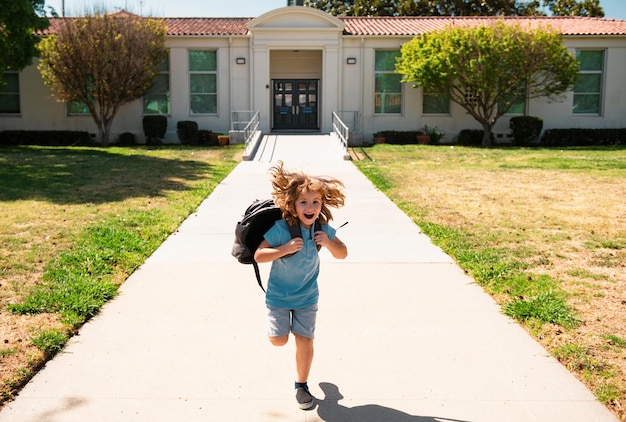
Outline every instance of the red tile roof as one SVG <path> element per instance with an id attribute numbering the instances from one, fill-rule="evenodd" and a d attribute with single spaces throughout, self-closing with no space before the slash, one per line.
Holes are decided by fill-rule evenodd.
<path id="1" fill-rule="evenodd" d="M 535 27 L 541 25 L 549 25 L 555 29 L 561 31 L 563 35 L 626 35 L 626 21 L 609 19 L 577 17 L 397 17 L 393 18 L 385 17 L 345 17 L 340 19 L 346 24 L 344 34 L 359 36 L 397 36 L 416 35 L 435 30 L 442 29 L 448 25 L 471 27 L 487 24 L 501 19 L 507 22 L 518 23 L 523 27 L 528 26 Z"/>
<path id="2" fill-rule="evenodd" d="M 626 20 L 579 17 L 339 17 L 345 23 L 344 36 L 413 36 L 435 30 L 441 29 L 449 25 L 468 27 L 488 24 L 500 19 L 525 26 L 549 25 L 562 32 L 564 36 L 603 35 L 626 36 Z M 247 24 L 255 18 L 162 18 L 168 29 L 167 34 L 173 36 L 245 36 L 248 32 Z M 58 26 L 64 18 L 50 18 L 51 25 L 43 34 L 48 35 L 56 32 Z"/>
<path id="3" fill-rule="evenodd" d="M 252 18 L 155 18 L 163 20 L 167 28 L 167 34 L 171 36 L 217 36 L 246 35 L 248 32 L 247 23 L 254 19 Z M 64 20 L 69 20 L 75 18 L 49 18 L 50 26 L 47 30 L 42 32 L 43 35 L 48 35 L 56 33 Z"/>
<path id="4" fill-rule="evenodd" d="M 248 32 L 247 24 L 254 18 L 163 18 L 167 27 L 167 34 L 173 36 L 187 36 L 191 35 L 196 36 L 219 35 L 246 35 Z"/>

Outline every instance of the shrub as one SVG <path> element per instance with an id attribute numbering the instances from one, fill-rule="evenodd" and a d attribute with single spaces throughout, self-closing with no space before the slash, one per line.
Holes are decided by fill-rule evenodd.
<path id="1" fill-rule="evenodd" d="M 0 132 L 0 145 L 10 146 L 25 145 L 54 146 L 73 146 L 80 145 L 82 146 L 91 144 L 91 138 L 89 133 L 85 131 L 67 131 L 23 130 L 9 130 Z"/>
<path id="2" fill-rule="evenodd" d="M 526 146 L 538 142 L 543 126 L 543 121 L 541 118 L 532 116 L 517 116 L 510 119 L 509 127 L 512 130 L 514 143 L 517 145 Z"/>
<path id="3" fill-rule="evenodd" d="M 150 145 L 160 144 L 166 133 L 167 127 L 167 119 L 165 116 L 157 115 L 153 116 L 151 115 L 149 116 L 144 116 L 142 122 L 143 130 L 147 144 Z"/>
<path id="4" fill-rule="evenodd" d="M 177 132 L 178 138 L 181 144 L 188 145 L 196 145 L 198 142 L 198 133 L 199 131 L 197 122 L 193 121 L 179 121 L 177 124 Z"/>
<path id="5" fill-rule="evenodd" d="M 117 140 L 117 145 L 120 146 L 133 146 L 137 145 L 137 140 L 135 134 L 134 134 L 130 132 L 125 132 L 120 134 Z"/>
<path id="6" fill-rule="evenodd" d="M 481 146 L 484 131 L 477 129 L 465 129 L 460 131 L 460 132 L 457 136 L 457 144 L 464 146 Z"/>
<path id="7" fill-rule="evenodd" d="M 620 129 L 550 129 L 545 131 L 541 139 L 541 145 L 548 147 L 588 146 L 618 145 L 622 145 L 626 143 L 626 128 Z"/>
<path id="8" fill-rule="evenodd" d="M 417 131 L 398 131 L 390 130 L 388 131 L 380 131 L 375 134 L 383 137 L 387 140 L 385 142 L 389 144 L 403 145 L 412 144 L 417 144 L 416 136 L 423 134 L 423 132 Z"/>

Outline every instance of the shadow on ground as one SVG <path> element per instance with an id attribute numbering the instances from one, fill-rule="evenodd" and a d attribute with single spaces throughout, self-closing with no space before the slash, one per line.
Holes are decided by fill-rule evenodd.
<path id="1" fill-rule="evenodd" d="M 327 422 L 346 422 L 350 421 L 367 422 L 468 422 L 459 420 L 430 416 L 416 416 L 391 408 L 373 404 L 353 407 L 347 407 L 338 403 L 344 398 L 340 392 L 338 387 L 332 383 L 322 382 L 319 385 L 325 395 L 324 399 L 317 399 L 317 412 L 321 419 Z"/>
<path id="2" fill-rule="evenodd" d="M 167 191 L 185 190 L 189 181 L 197 180 L 211 171 L 211 165 L 198 161 L 160 158 L 152 156 L 135 154 L 120 154 L 105 149 L 89 148 L 15 148 L 0 149 L 0 201 L 25 200 L 43 200 L 59 204 L 91 203 L 96 204 L 121 201 L 129 198 L 147 196 L 164 196 Z"/>

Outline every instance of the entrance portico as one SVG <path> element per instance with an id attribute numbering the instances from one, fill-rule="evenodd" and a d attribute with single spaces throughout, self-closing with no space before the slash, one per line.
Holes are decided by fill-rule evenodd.
<path id="1" fill-rule="evenodd" d="M 264 132 L 279 130 L 298 130 L 330 132 L 332 124 L 331 120 L 332 112 L 339 110 L 340 101 L 339 96 L 341 80 L 340 64 L 341 36 L 345 25 L 340 20 L 316 9 L 303 7 L 294 15 L 295 6 L 271 11 L 253 20 L 248 24 L 250 40 L 251 60 L 250 66 L 251 80 L 251 109 L 260 111 L 260 130 Z"/>

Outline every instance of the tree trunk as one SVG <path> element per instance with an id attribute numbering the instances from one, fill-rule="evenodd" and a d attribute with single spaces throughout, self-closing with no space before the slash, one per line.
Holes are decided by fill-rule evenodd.
<path id="1" fill-rule="evenodd" d="M 488 123 L 483 123 L 483 137 L 482 141 L 481 146 L 484 147 L 488 148 L 492 146 L 492 125 Z"/>
<path id="2" fill-rule="evenodd" d="M 103 117 L 99 126 L 99 130 L 102 146 L 108 147 L 110 144 L 110 132 L 113 120 L 113 117 Z"/>

